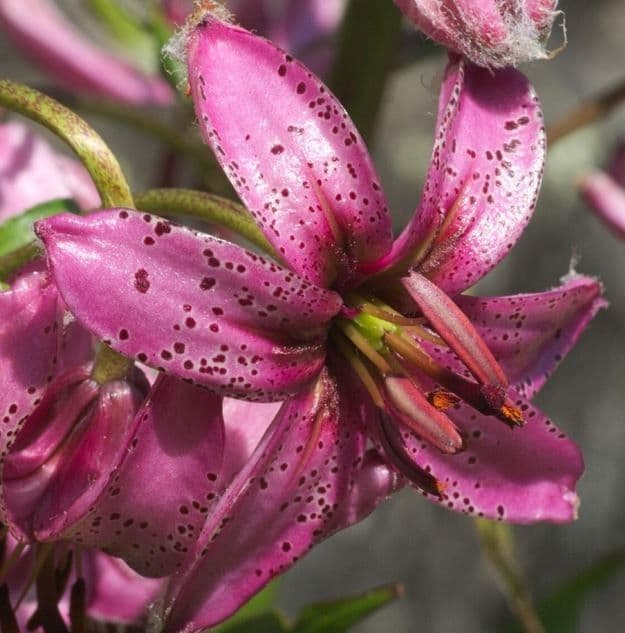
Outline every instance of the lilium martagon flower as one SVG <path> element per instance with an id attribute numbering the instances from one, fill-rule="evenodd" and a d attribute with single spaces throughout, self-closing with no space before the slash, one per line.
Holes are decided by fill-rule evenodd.
<path id="1" fill-rule="evenodd" d="M 111 209 L 82 218 L 63 215 L 39 222 L 36 229 L 45 245 L 51 270 L 66 303 L 82 324 L 121 353 L 232 398 L 284 402 L 255 451 L 218 500 L 181 567 L 173 576 L 161 606 L 161 626 L 168 631 L 196 631 L 224 620 L 272 578 L 288 568 L 320 540 L 366 516 L 384 497 L 408 481 L 433 502 L 463 513 L 520 523 L 571 521 L 579 504 L 574 488 L 584 466 L 578 448 L 529 401 L 603 304 L 599 282 L 574 274 L 548 292 L 502 297 L 461 296 L 506 255 L 531 217 L 540 185 L 545 151 L 543 120 L 537 97 L 524 76 L 510 68 L 492 73 L 457 58 L 449 63 L 442 84 L 434 149 L 422 200 L 406 229 L 393 241 L 385 196 L 365 145 L 343 107 L 311 72 L 271 43 L 209 13 L 195 16 L 172 49 L 181 49 L 187 57 L 189 80 L 200 128 L 259 227 L 275 249 L 275 259 L 129 209 Z"/>
<path id="2" fill-rule="evenodd" d="M 174 103 L 174 92 L 165 79 L 157 75 L 144 72 L 116 54 L 98 46 L 67 18 L 55 0 L 0 0 L 0 29 L 9 37 L 13 44 L 29 58 L 50 78 L 59 85 L 73 93 L 92 95 L 131 105 L 141 105 L 168 106 Z"/>
<path id="3" fill-rule="evenodd" d="M 219 396 L 171 376 L 162 376 L 149 385 L 142 371 L 127 360 L 108 353 L 108 374 L 100 361 L 107 356 L 105 346 L 95 355 L 93 336 L 70 314 L 44 261 L 38 258 L 13 274 L 0 297 L 0 519 L 20 548 L 8 568 L 10 584 L 13 566 L 24 565 L 19 553 L 38 559 L 51 552 L 50 545 L 63 540 L 68 548 L 100 547 L 123 558 L 145 576 L 165 577 L 180 565 L 220 487 L 224 446 L 224 424 Z M 0 178 L 0 219 L 13 221 L 21 211 L 50 199 L 73 198 L 84 208 L 100 207 L 99 197 L 86 171 L 80 164 L 53 151 L 41 138 L 22 124 L 11 122 L 0 125 L 1 160 L 7 164 Z M 115 568 L 104 584 L 100 573 L 84 573 L 87 612 L 107 618 L 106 605 L 91 608 L 92 601 L 115 590 Z M 189 427 L 178 430 L 171 420 L 183 418 Z M 31 582 L 38 583 L 41 566 L 34 565 Z M 108 565 L 96 554 L 97 569 Z M 109 609 L 113 621 L 122 617 Z M 127 602 L 118 597 L 120 608 Z"/>

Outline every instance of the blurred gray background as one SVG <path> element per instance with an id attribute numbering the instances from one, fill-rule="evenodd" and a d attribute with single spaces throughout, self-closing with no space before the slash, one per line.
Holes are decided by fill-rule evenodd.
<path id="1" fill-rule="evenodd" d="M 526 292 L 549 288 L 567 271 L 573 253 L 579 258 L 578 271 L 602 278 L 611 307 L 601 314 L 537 399 L 539 405 L 584 448 L 587 470 L 578 490 L 582 500 L 579 520 L 571 525 L 515 528 L 520 554 L 538 600 L 571 574 L 615 548 L 625 546 L 625 243 L 614 237 L 579 203 L 574 184 L 577 176 L 604 162 L 617 136 L 625 134 L 625 104 L 610 117 L 563 140 L 549 153 L 544 183 L 535 218 L 510 256 L 477 289 L 483 294 Z M 501 630 L 507 610 L 480 553 L 471 520 L 433 506 L 408 489 L 387 502 L 368 520 L 322 544 L 285 576 L 281 588 L 282 606 L 291 613 L 312 600 L 330 598 L 398 580 L 405 586 L 405 597 L 359 626 L 355 633 L 481 633 Z M 621 0 L 561 0 L 560 7 L 566 12 L 569 46 L 555 60 L 524 66 L 543 102 L 547 123 L 553 123 L 585 98 L 625 77 L 625 2 Z M 390 82 L 373 151 L 399 228 L 417 204 L 431 149 L 437 89 L 445 58 L 443 53 L 396 73 Z M 90 118 L 118 155 L 137 189 L 157 168 L 158 146 L 140 134 L 122 130 L 102 118 Z M 625 573 L 621 573 L 607 588 L 594 595 L 583 612 L 581 632 L 625 631 Z M 0 36 L 0 73 L 30 83 L 41 79 Z"/>

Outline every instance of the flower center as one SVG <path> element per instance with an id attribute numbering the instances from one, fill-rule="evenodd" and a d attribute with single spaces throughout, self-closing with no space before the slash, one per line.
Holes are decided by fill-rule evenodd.
<path id="1" fill-rule="evenodd" d="M 507 396 L 508 382 L 502 370 L 476 330 L 456 304 L 431 282 L 416 273 L 402 282 L 419 309 L 405 316 L 377 297 L 359 293 L 351 293 L 344 297 L 346 308 L 335 320 L 330 336 L 367 390 L 376 406 L 398 419 L 425 440 L 445 453 L 456 453 L 464 448 L 464 437 L 444 412 L 463 401 L 481 413 L 497 417 L 512 428 L 523 425 L 522 413 Z"/>

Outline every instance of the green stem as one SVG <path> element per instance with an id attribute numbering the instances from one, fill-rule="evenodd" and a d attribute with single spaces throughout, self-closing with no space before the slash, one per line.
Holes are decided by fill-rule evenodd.
<path id="1" fill-rule="evenodd" d="M 515 553 L 513 532 L 508 524 L 482 519 L 475 519 L 475 524 L 483 555 L 490 564 L 494 571 L 500 586 L 511 610 L 519 621 L 525 633 L 546 633 L 543 625 L 534 606 L 528 584 Z"/>
<path id="2" fill-rule="evenodd" d="M 25 116 L 43 125 L 67 143 L 77 155 L 90 174 L 100 195 L 104 207 L 133 207 L 133 202 L 129 187 L 116 158 L 103 140 L 86 122 L 73 112 L 52 98 L 34 89 L 9 80 L 0 80 L 0 105 Z"/>
<path id="3" fill-rule="evenodd" d="M 350 0 L 342 23 L 336 60 L 330 76 L 329 84 L 350 114 L 364 138 L 368 141 L 372 136 L 389 74 L 397 49 L 397 44 L 401 27 L 401 13 L 389 0 Z"/>
<path id="4" fill-rule="evenodd" d="M 173 189 L 154 189 L 135 195 L 136 207 L 140 210 L 165 215 L 182 215 L 198 218 L 231 229 L 272 256 L 277 257 L 275 251 L 264 235 L 259 229 L 245 207 L 230 200 L 207 193 L 193 190 Z"/>
<path id="5" fill-rule="evenodd" d="M 562 119 L 553 125 L 548 127 L 547 133 L 548 143 L 553 144 L 576 131 L 605 117 L 625 101 L 625 80 L 622 80 L 611 88 L 604 92 L 594 96 L 581 104 Z"/>
<path id="6" fill-rule="evenodd" d="M 232 189 L 223 172 L 208 147 L 199 141 L 195 140 L 179 129 L 164 121 L 158 116 L 145 110 L 104 100 L 85 97 L 79 97 L 56 91 L 58 98 L 71 107 L 90 114 L 104 117 L 127 126 L 155 139 L 179 153 L 186 156 L 202 170 L 202 176 L 212 190 L 223 195 L 233 196 Z"/>

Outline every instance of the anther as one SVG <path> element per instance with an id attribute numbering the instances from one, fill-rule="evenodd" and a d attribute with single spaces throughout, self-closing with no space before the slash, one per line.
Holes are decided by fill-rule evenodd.
<path id="1" fill-rule="evenodd" d="M 418 273 L 414 272 L 400 281 L 417 304 L 436 332 L 442 337 L 481 384 L 490 384 L 507 386 L 508 382 L 504 372 L 470 321 L 455 303 L 436 285 Z"/>

